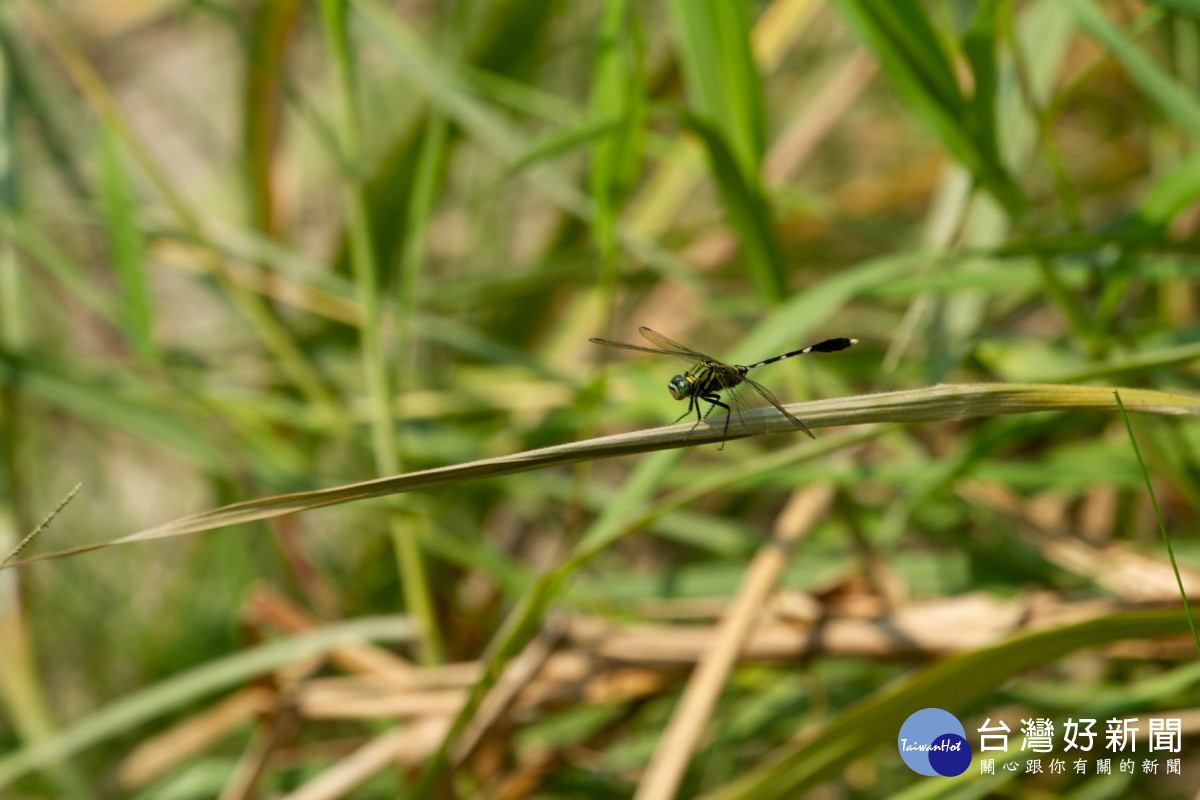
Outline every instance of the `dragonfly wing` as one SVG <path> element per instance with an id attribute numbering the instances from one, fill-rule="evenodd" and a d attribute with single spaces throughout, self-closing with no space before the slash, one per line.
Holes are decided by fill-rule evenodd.
<path id="1" fill-rule="evenodd" d="M 699 361 L 718 361 L 707 355 L 692 349 L 642 325 L 638 330 L 642 336 L 665 352 L 681 357 Z"/>
<path id="2" fill-rule="evenodd" d="M 800 420 L 785 409 L 770 391 L 754 380 L 747 378 L 743 378 L 742 385 L 747 385 L 751 388 L 777 410 L 798 429 L 802 431 L 811 438 L 815 438 L 815 436 L 805 423 Z M 744 421 L 748 418 L 743 417 Z"/>
<path id="3" fill-rule="evenodd" d="M 601 338 L 594 337 L 589 339 L 590 342 L 610 347 L 637 351 L 658 354 L 679 355 L 671 351 L 668 351 L 627 343 Z"/>

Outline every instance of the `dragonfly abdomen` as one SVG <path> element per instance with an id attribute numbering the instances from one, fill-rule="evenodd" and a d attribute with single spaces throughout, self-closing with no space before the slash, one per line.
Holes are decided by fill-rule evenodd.
<path id="1" fill-rule="evenodd" d="M 845 349 L 857 343 L 857 339 L 840 337 L 823 341 L 813 345 L 749 365 L 746 369 L 751 369 L 780 361 L 796 356 L 813 352 L 824 353 L 834 352 Z"/>

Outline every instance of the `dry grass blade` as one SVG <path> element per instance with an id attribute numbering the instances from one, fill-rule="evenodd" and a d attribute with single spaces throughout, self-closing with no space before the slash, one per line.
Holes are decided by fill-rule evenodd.
<path id="1" fill-rule="evenodd" d="M 692 675 L 635 796 L 636 800 L 654 800 L 675 798 L 687 766 L 706 730 L 705 721 L 711 718 L 713 710 L 748 637 L 761 616 L 762 609 L 785 567 L 795 543 L 825 516 L 835 494 L 832 484 L 822 483 L 797 493 L 771 541 L 767 542 L 753 562 L 709 652 Z"/>
<path id="2" fill-rule="evenodd" d="M 347 796 L 374 775 L 397 764 L 414 764 L 424 757 L 444 734 L 447 723 L 440 719 L 430 719 L 413 726 L 399 726 L 381 734 L 319 775 L 293 791 L 283 796 L 283 800 L 333 800 Z"/>
<path id="3" fill-rule="evenodd" d="M 690 422 L 592 439 L 498 457 L 314 491 L 277 495 L 228 505 L 184 517 L 123 537 L 41 555 L 6 564 L 5 569 L 119 545 L 195 533 L 332 505 L 591 460 L 732 440 L 751 435 L 735 414 L 724 437 L 724 417 L 713 417 L 694 430 Z M 1041 384 L 948 384 L 913 390 L 847 397 L 786 405 L 787 410 L 813 428 L 882 422 L 931 422 L 1049 411 L 1083 410 L 1118 411 L 1112 388 Z M 1200 417 L 1200 397 L 1175 393 L 1121 388 L 1126 410 L 1159 415 Z M 794 432 L 790 423 L 773 409 L 762 409 L 744 414 L 757 431 Z"/>

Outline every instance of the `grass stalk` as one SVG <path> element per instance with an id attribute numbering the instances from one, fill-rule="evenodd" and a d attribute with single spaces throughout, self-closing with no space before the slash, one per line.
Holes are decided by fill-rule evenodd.
<path id="1" fill-rule="evenodd" d="M 381 474 L 392 474 L 402 468 L 393 413 L 391 382 L 385 349 L 382 322 L 382 287 L 387 283 L 374 246 L 362 173 L 364 157 L 355 72 L 347 31 L 347 6 L 344 0 L 323 0 L 321 7 L 326 37 L 340 87 L 343 154 L 352 171 L 345 178 L 342 194 L 350 241 L 350 256 L 362 314 L 359 330 L 362 367 L 366 382 L 370 409 L 373 450 L 376 467 Z M 420 652 L 423 663 L 440 661 L 442 650 L 426 572 L 416 533 L 411 524 L 399 510 L 388 511 L 388 528 L 396 555 L 400 574 L 405 607 L 416 619 L 422 631 Z"/>

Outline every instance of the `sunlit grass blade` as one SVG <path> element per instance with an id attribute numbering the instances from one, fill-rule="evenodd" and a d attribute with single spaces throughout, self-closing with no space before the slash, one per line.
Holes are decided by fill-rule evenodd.
<path id="1" fill-rule="evenodd" d="M 749 436 L 738 418 L 730 421 L 726 438 L 722 418 L 710 419 L 694 430 L 690 422 L 642 431 L 603 437 L 473 462 L 331 488 L 249 500 L 181 518 L 128 536 L 29 558 L 10 564 L 7 568 L 111 546 L 189 534 L 344 503 L 595 459 L 715 443 Z M 924 389 L 789 404 L 784 407 L 811 428 L 881 422 L 929 422 L 1048 411 L 1087 410 L 1112 412 L 1117 409 L 1109 388 L 1058 385 L 1004 384 L 940 385 Z M 1200 397 L 1149 390 L 1122 389 L 1133 410 L 1141 413 L 1200 417 Z M 790 422 L 772 409 L 760 409 L 744 414 L 754 418 L 755 430 L 796 433 Z"/>
<path id="2" fill-rule="evenodd" d="M 645 99 L 641 37 L 637 35 L 638 19 L 627 0 L 607 0 L 597 47 L 595 73 L 591 85 L 590 111 L 597 121 L 611 120 L 611 124 L 601 131 L 592 149 L 590 191 L 596 214 L 594 228 L 596 242 L 609 267 L 607 277 L 611 282 L 611 260 L 618 248 L 617 231 L 620 202 L 637 177 L 648 104 Z"/>
<path id="3" fill-rule="evenodd" d="M 693 114 L 717 132 L 726 143 L 739 173 L 747 177 L 758 173 L 765 148 L 765 118 L 760 77 L 750 49 L 749 3 L 744 0 L 672 0 L 668 4 L 676 32 L 689 101 Z"/>
<path id="4" fill-rule="evenodd" d="M 761 81 L 750 48 L 749 8 L 745 2 L 717 0 L 676 0 L 669 4 L 677 34 L 689 102 L 689 113 L 684 116 L 685 124 L 702 140 L 731 225 L 741 243 L 746 264 L 763 296 L 772 301 L 781 300 L 786 290 L 785 271 L 782 256 L 772 227 L 772 214 L 761 180 L 765 120 Z"/>

